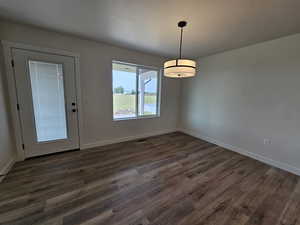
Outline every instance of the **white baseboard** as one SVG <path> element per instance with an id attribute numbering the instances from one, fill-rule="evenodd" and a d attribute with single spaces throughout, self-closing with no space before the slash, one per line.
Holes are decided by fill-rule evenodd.
<path id="1" fill-rule="evenodd" d="M 128 141 L 154 136 L 170 133 L 177 131 L 177 129 L 173 128 L 175 129 L 168 129 L 154 132 L 141 134 L 133 136 L 130 136 L 119 138 L 110 139 L 96 142 L 83 144 L 81 145 L 80 149 L 86 149 L 90 148 L 103 146 L 111 144 L 119 143 L 123 142 Z"/>
<path id="2" fill-rule="evenodd" d="M 267 164 L 273 166 L 300 176 L 300 168 L 295 167 L 287 164 L 287 163 L 280 162 L 264 156 L 254 153 L 251 152 L 242 148 L 238 147 L 228 144 L 222 142 L 210 137 L 204 135 L 198 132 L 193 131 L 186 129 L 182 129 L 182 127 L 179 131 L 195 137 L 204 140 L 222 147 L 227 149 L 238 153 L 244 155 L 262 162 Z"/>
<path id="3" fill-rule="evenodd" d="M 12 159 L 2 168 L 0 168 L 0 183 L 4 178 L 5 176 L 10 170 L 13 166 L 16 161 L 14 158 Z"/>

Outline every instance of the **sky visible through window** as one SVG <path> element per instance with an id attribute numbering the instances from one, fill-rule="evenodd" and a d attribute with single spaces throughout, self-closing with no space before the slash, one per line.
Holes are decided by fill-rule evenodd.
<path id="1" fill-rule="evenodd" d="M 142 68 L 138 66 L 122 64 L 123 63 L 113 63 L 113 77 L 112 81 L 113 95 L 113 115 L 114 119 L 134 118 L 142 116 L 146 116 L 157 115 L 158 111 L 157 103 L 158 97 L 158 83 L 159 75 L 158 70 L 144 67 Z"/>
<path id="2" fill-rule="evenodd" d="M 133 90 L 136 90 L 136 75 L 135 73 L 122 71 L 117 70 L 113 70 L 113 88 L 119 87 L 121 86 L 124 88 L 125 92 L 129 92 Z M 147 91 L 152 92 L 156 92 L 156 82 L 151 82 L 147 84 Z"/>

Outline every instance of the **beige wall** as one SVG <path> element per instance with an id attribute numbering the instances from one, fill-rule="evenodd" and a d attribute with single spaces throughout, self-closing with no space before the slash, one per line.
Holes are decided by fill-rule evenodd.
<path id="1" fill-rule="evenodd" d="M 13 136 L 10 124 L 8 109 L 7 95 L 7 91 L 5 87 L 6 80 L 4 79 L 3 72 L 4 72 L 3 67 L 3 63 L 2 54 L 0 54 L 0 108 L 0 175 L 2 175 L 7 172 L 6 170 L 10 165 L 15 158 L 16 154 L 15 147 L 13 144 Z M 0 46 L 0 51 L 2 51 L 2 49 Z M 0 179 L 1 181 L 1 176 Z"/>
<path id="2" fill-rule="evenodd" d="M 164 59 L 160 57 L 120 48 L 97 42 L 80 39 L 75 37 L 48 31 L 28 26 L 14 24 L 2 21 L 0 24 L 0 39 L 38 46 L 72 51 L 80 54 L 80 66 L 83 109 L 83 122 L 84 126 L 83 133 L 83 144 L 96 144 L 104 141 L 138 135 L 153 133 L 157 133 L 175 129 L 178 118 L 178 111 L 179 91 L 180 85 L 179 80 L 163 79 L 162 84 L 161 114 L 160 118 L 112 122 L 112 86 L 111 63 L 113 59 L 128 62 L 151 66 L 161 67 Z"/>
<path id="3" fill-rule="evenodd" d="M 200 72 L 196 78 L 184 80 L 182 86 L 181 127 L 200 136 L 205 136 L 220 143 L 224 143 L 242 151 L 248 151 L 249 155 L 266 160 L 271 163 L 284 167 L 289 166 L 291 170 L 296 169 L 300 174 L 300 34 L 283 38 L 203 58 L 198 60 Z M 264 139 L 269 139 L 272 143 L 264 145 Z"/>

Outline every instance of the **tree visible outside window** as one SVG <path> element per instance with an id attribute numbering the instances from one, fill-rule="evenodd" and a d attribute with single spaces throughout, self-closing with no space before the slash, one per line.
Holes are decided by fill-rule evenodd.
<path id="1" fill-rule="evenodd" d="M 112 68 L 113 68 L 112 74 L 113 76 L 113 116 L 114 120 L 159 116 L 159 83 L 160 79 L 159 70 L 153 68 L 117 62 L 113 62 Z"/>

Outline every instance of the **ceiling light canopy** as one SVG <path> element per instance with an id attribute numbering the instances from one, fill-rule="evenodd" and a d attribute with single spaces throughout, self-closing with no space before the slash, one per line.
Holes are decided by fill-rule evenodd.
<path id="1" fill-rule="evenodd" d="M 166 61 L 164 64 L 164 76 L 174 78 L 181 78 L 192 77 L 196 75 L 196 62 L 193 60 L 186 59 L 182 59 L 182 45 L 183 27 L 187 26 L 187 21 L 181 21 L 178 23 L 178 27 L 180 27 L 181 31 L 180 41 L 179 54 L 179 58 L 177 59 Z"/>

